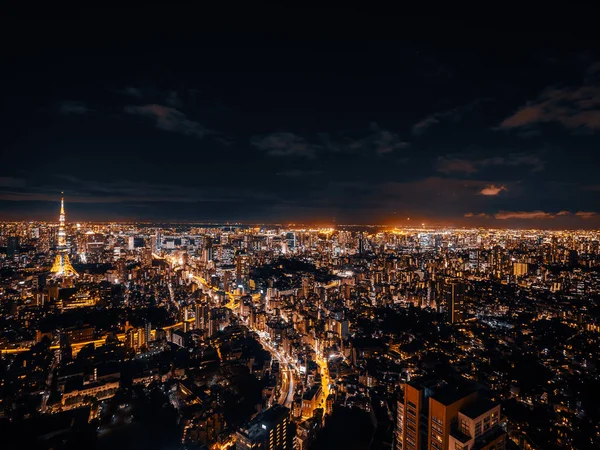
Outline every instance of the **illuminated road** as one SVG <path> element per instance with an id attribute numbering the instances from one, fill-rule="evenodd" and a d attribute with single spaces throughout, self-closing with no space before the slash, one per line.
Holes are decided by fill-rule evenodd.
<path id="1" fill-rule="evenodd" d="M 281 388 L 278 403 L 290 408 L 293 401 L 295 390 L 295 375 L 294 370 L 289 369 L 292 367 L 297 371 L 298 369 L 294 367 L 293 362 L 285 355 L 269 344 L 265 338 L 259 336 L 259 341 L 263 346 L 272 356 L 272 357 L 280 362 L 280 369 L 282 378 L 281 383 Z M 197 282 L 205 292 L 212 293 L 219 292 L 218 288 L 210 286 L 203 277 L 196 275 L 191 275 L 191 278 Z M 239 297 L 229 292 L 225 292 L 229 299 L 228 303 L 223 306 L 234 311 L 239 305 Z M 253 300 L 260 299 L 260 294 L 253 294 Z"/>
<path id="2" fill-rule="evenodd" d="M 190 278 L 196 281 L 200 285 L 203 290 L 203 292 L 207 293 L 211 296 L 220 291 L 218 288 L 209 285 L 206 280 L 202 277 L 197 275 L 191 275 Z M 239 299 L 233 293 L 229 292 L 225 292 L 225 293 L 229 299 L 228 303 L 224 305 L 227 308 L 233 310 L 239 306 Z"/>
<path id="3" fill-rule="evenodd" d="M 282 352 L 280 352 L 268 343 L 266 339 L 259 336 L 259 341 L 267 351 L 271 354 L 273 358 L 279 361 L 282 377 L 281 390 L 278 402 L 280 404 L 290 408 L 293 401 L 295 389 L 295 371 L 290 369 L 290 367 L 294 367 L 293 362 Z"/>
<path id="4" fill-rule="evenodd" d="M 316 362 L 320 369 L 321 375 L 322 390 L 322 394 L 323 402 L 325 402 L 330 393 L 329 386 L 330 385 L 329 378 L 327 361 L 325 360 L 317 353 Z"/>
<path id="5" fill-rule="evenodd" d="M 281 374 L 281 385 L 280 394 L 278 399 L 278 403 L 291 409 L 295 391 L 295 372 L 298 372 L 298 368 L 294 366 L 293 361 L 269 344 L 265 338 L 259 335 L 259 341 L 267 351 L 271 354 L 273 358 L 279 361 Z M 203 277 L 196 275 L 191 275 L 191 278 L 197 282 L 202 288 L 204 292 L 208 292 L 210 295 L 220 291 L 218 288 L 209 285 Z M 225 292 L 229 300 L 225 307 L 234 311 L 239 307 L 239 297 L 230 292 Z M 254 301 L 260 300 L 260 294 L 254 294 L 252 297 Z M 290 369 L 291 366 L 294 370 Z"/>

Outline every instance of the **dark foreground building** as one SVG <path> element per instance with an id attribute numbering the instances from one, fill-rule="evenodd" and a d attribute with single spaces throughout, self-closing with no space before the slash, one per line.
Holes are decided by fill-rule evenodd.
<path id="1" fill-rule="evenodd" d="M 293 432 L 290 421 L 290 410 L 283 406 L 277 405 L 256 416 L 252 421 L 242 428 L 236 434 L 236 450 L 243 450 L 250 449 L 257 450 L 292 450 L 294 438 Z"/>

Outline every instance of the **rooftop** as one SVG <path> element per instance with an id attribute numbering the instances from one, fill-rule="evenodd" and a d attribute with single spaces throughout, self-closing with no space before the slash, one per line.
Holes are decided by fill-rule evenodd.
<path id="1" fill-rule="evenodd" d="M 443 405 L 448 406 L 472 394 L 477 391 L 473 387 L 459 388 L 449 385 L 442 387 L 435 392 L 431 397 Z"/>
<path id="2" fill-rule="evenodd" d="M 479 417 L 492 409 L 499 404 L 488 399 L 483 398 L 479 398 L 476 402 L 464 408 L 465 409 L 460 411 L 464 415 L 472 419 Z"/>

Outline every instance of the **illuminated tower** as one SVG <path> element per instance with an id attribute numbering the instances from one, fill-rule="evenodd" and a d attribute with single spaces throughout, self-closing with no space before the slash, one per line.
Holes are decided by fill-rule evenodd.
<path id="1" fill-rule="evenodd" d="M 64 203 L 64 198 L 61 198 L 61 206 L 59 219 L 58 243 L 57 248 L 58 252 L 51 270 L 56 276 L 67 276 L 78 275 L 70 263 L 68 255 L 68 249 L 66 241 L 65 216 Z"/>

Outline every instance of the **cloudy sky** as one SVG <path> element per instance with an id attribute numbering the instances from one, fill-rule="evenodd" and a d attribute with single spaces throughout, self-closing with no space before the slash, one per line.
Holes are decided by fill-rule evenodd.
<path id="1" fill-rule="evenodd" d="M 233 18 L 220 14 L 158 9 L 142 10 L 79 10 L 66 13 L 4 16 L 0 33 L 5 46 L 0 170 L 0 219 L 49 219 L 55 217 L 61 190 L 65 192 L 69 217 L 75 220 L 131 220 L 359 223 L 409 224 L 416 223 L 510 227 L 599 227 L 600 206 L 600 48 L 586 25 L 537 28 L 512 24 L 451 20 L 444 16 L 374 16 L 347 11 L 256 11 Z"/>

